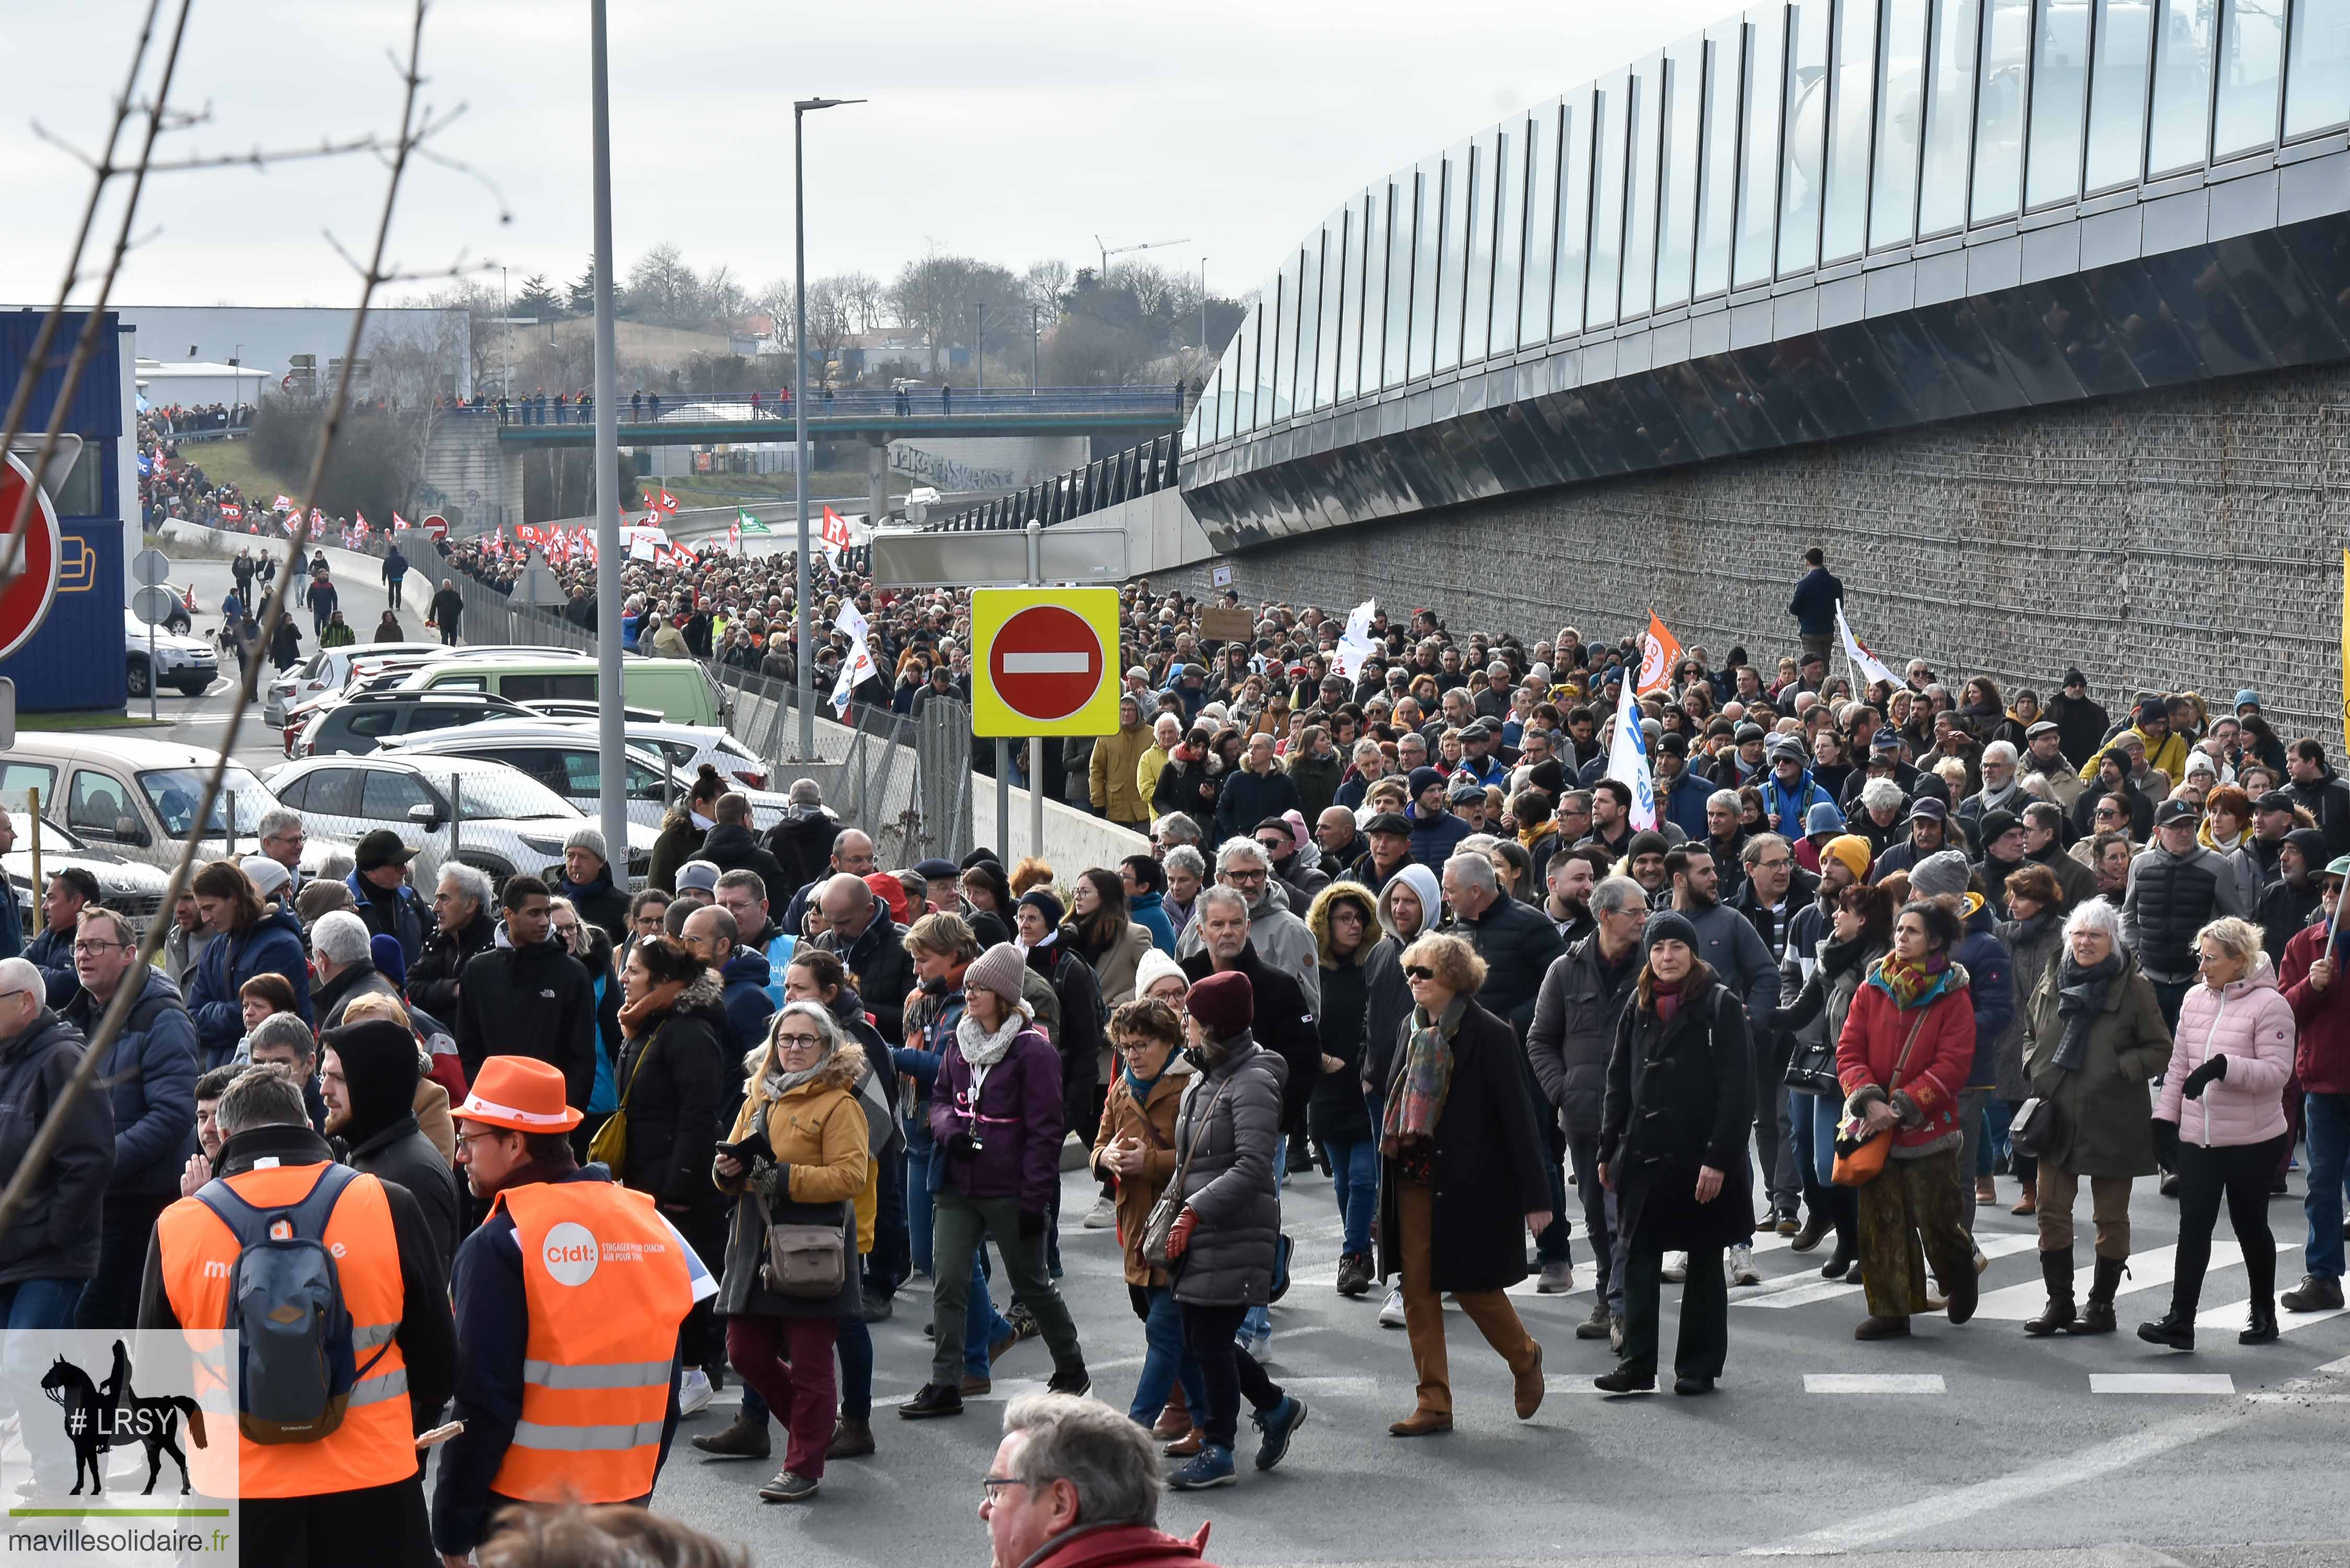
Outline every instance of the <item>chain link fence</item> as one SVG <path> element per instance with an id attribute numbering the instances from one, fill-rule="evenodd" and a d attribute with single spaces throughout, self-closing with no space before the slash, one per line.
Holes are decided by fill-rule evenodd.
<path id="1" fill-rule="evenodd" d="M 842 722 L 819 691 L 812 757 L 800 756 L 795 687 L 722 663 L 704 665 L 721 689 L 729 732 L 770 765 L 770 785 L 779 793 L 799 777 L 814 779 L 833 813 L 873 836 L 879 864 L 905 867 L 932 857 L 959 861 L 973 846 L 970 709 L 961 701 L 931 698 L 918 717 L 853 706 Z M 460 635 L 466 645 L 536 647 L 594 653 L 597 634 L 550 610 L 522 605 L 452 566 L 443 568 L 465 603 Z"/>

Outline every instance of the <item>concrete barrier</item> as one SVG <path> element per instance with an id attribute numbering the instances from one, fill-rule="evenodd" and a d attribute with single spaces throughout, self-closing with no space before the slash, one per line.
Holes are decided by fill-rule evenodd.
<path id="1" fill-rule="evenodd" d="M 1056 882 L 1065 887 L 1079 873 L 1090 867 L 1113 867 L 1125 857 L 1150 850 L 1148 837 L 1063 804 L 1047 799 L 1045 805 L 1044 857 L 1054 867 Z M 972 841 L 994 848 L 1007 871 L 1021 858 L 1037 852 L 1030 842 L 1029 791 L 1015 787 L 1010 790 L 1011 844 L 993 845 L 998 782 L 991 777 L 973 776 Z"/>

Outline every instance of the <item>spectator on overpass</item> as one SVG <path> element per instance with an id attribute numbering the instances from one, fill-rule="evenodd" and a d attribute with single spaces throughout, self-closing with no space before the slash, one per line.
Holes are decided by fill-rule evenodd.
<path id="1" fill-rule="evenodd" d="M 428 628 L 438 628 L 443 646 L 457 646 L 464 603 L 452 578 L 444 578 L 431 605 L 426 625 Z"/>

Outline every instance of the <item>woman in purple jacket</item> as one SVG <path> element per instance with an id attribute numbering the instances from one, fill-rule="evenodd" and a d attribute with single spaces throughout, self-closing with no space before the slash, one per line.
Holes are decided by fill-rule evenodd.
<path id="1" fill-rule="evenodd" d="M 1018 948 L 1005 942 L 989 949 L 965 969 L 962 981 L 965 1007 L 951 1048 L 941 1054 L 928 1114 L 936 1149 L 928 1179 L 933 1198 L 933 1366 L 930 1382 L 899 1411 L 907 1419 L 961 1414 L 967 1295 L 973 1255 L 986 1238 L 995 1241 L 1018 1299 L 1034 1315 L 1055 1361 L 1050 1390 L 1082 1396 L 1091 1387 L 1074 1324 L 1045 1266 L 1045 1236 L 1059 1180 L 1059 1150 L 1065 1136 L 1060 1058 L 1022 1001 L 1023 957 Z"/>

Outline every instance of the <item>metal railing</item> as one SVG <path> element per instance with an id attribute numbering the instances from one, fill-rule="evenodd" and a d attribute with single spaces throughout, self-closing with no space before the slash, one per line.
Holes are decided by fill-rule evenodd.
<path id="1" fill-rule="evenodd" d="M 834 815 L 874 837 L 879 864 L 898 868 L 934 857 L 958 860 L 973 846 L 970 709 L 959 701 L 931 699 L 918 717 L 856 704 L 838 716 L 819 692 L 814 758 L 795 755 L 798 727 L 794 684 L 711 660 L 703 668 L 723 690 L 728 732 L 770 765 L 770 784 L 779 794 L 799 776 L 815 779 Z M 508 596 L 444 562 L 465 606 L 460 633 L 463 643 L 521 645 L 593 653 L 597 634 L 538 607 L 515 605 Z"/>
<path id="2" fill-rule="evenodd" d="M 1144 387 L 1013 388 L 970 389 L 935 386 L 838 389 L 809 396 L 810 417 L 933 414 L 988 416 L 1049 414 L 1130 415 L 1138 421 L 1180 421 L 1186 410 L 1185 389 L 1180 384 Z M 618 405 L 623 423 L 656 422 L 693 410 L 723 410 L 722 418 L 740 413 L 754 419 L 791 421 L 797 411 L 793 400 L 759 392 L 702 394 L 674 392 L 619 400 Z M 508 424 L 593 424 L 594 406 L 533 396 L 509 399 L 503 415 L 494 401 L 461 404 L 448 411 L 460 416 L 496 418 Z"/>
<path id="3" fill-rule="evenodd" d="M 931 532 L 962 532 L 1020 529 L 1033 517 L 1047 527 L 1141 496 L 1176 486 L 1180 482 L 1180 432 L 1172 432 L 998 498 L 971 506 L 927 526 Z"/>

